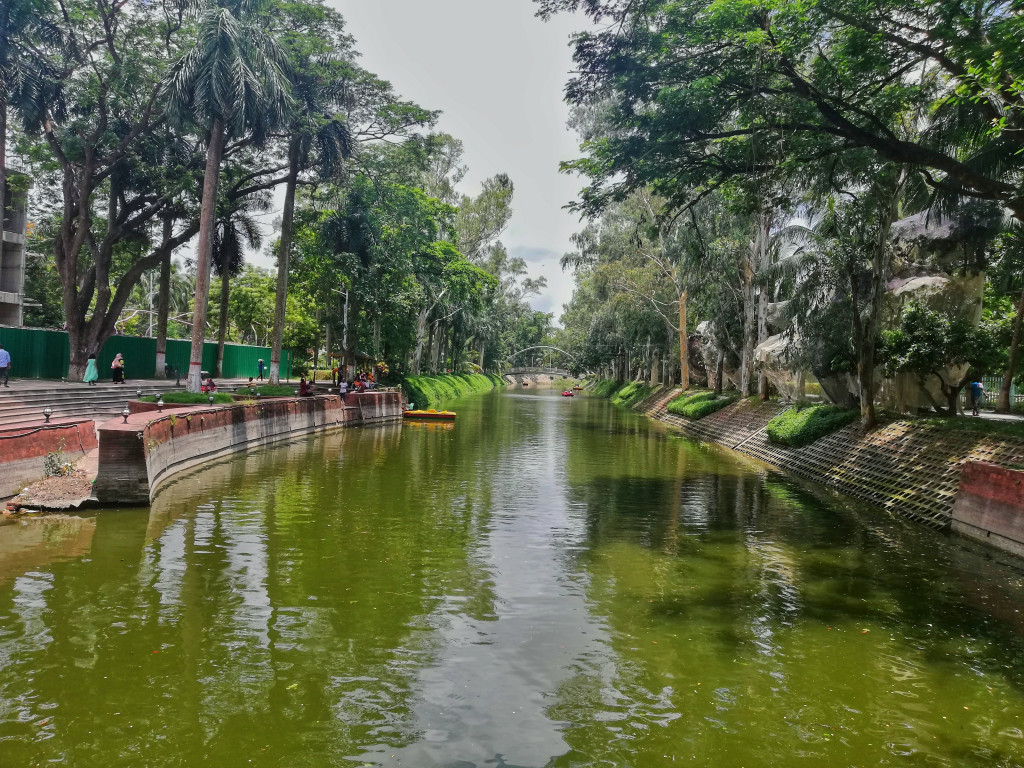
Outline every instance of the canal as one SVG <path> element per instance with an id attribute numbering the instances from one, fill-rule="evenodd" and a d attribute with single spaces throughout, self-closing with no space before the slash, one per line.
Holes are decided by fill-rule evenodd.
<path id="1" fill-rule="evenodd" d="M 77 519 L 0 526 L 0 768 L 55 765 L 84 768 L 407 766 L 444 768 L 630 766 L 1024 766 L 1024 570 L 958 542 L 815 490 L 711 447 L 697 445 L 603 401 L 533 392 L 481 396 L 457 403 L 459 423 L 344 430 L 224 461 L 166 486 L 150 510 L 108 510 Z"/>

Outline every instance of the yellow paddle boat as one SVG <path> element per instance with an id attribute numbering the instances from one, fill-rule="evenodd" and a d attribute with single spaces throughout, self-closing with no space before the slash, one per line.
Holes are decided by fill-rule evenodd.
<path id="1" fill-rule="evenodd" d="M 406 410 L 403 414 L 404 418 L 409 419 L 446 420 L 455 420 L 456 416 L 456 412 L 446 411 L 438 411 L 433 408 L 428 410 Z"/>

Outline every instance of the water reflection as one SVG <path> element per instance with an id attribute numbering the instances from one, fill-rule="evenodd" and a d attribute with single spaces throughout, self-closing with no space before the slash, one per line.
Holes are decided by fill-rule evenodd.
<path id="1" fill-rule="evenodd" d="M 150 510 L 116 510 L 49 529 L 0 530 L 0 766 L 55 762 L 73 765 L 227 766 L 662 766 L 681 760 L 704 765 L 1024 765 L 1024 637 L 1022 572 L 963 545 L 809 490 L 785 477 L 684 440 L 600 401 L 532 393 L 467 399 L 456 424 L 400 425 L 317 436 L 223 461 L 166 486 Z"/>

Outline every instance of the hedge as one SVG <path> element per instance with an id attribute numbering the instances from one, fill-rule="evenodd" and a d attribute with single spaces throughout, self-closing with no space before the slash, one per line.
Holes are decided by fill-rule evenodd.
<path id="1" fill-rule="evenodd" d="M 852 409 L 842 409 L 835 406 L 820 405 L 796 406 L 788 409 L 771 420 L 766 427 L 768 437 L 771 442 L 796 448 L 808 445 L 825 436 L 855 421 L 859 416 L 859 411 Z"/>
<path id="2" fill-rule="evenodd" d="M 685 417 L 692 420 L 698 420 L 733 403 L 738 399 L 738 395 L 733 394 L 720 396 L 709 390 L 699 390 L 684 393 L 669 403 L 667 410 L 671 413 Z"/>
<path id="3" fill-rule="evenodd" d="M 163 402 L 167 404 L 208 405 L 210 394 L 200 393 L 177 392 L 170 392 L 162 395 Z M 230 394 L 222 393 L 213 393 L 214 404 L 230 404 L 235 402 Z M 154 403 L 158 401 L 156 396 L 145 396 L 140 398 L 141 402 Z"/>
<path id="4" fill-rule="evenodd" d="M 590 390 L 593 394 L 600 397 L 612 398 L 617 392 L 625 386 L 625 382 L 618 381 L 613 379 L 603 379 L 597 381 Z"/>
<path id="5" fill-rule="evenodd" d="M 424 376 L 410 376 L 405 379 L 403 385 L 410 401 L 418 408 L 424 408 L 435 406 L 444 401 L 458 398 L 472 393 L 489 391 L 506 385 L 504 380 L 499 376 L 491 374 L 454 374 L 452 375 Z"/>
<path id="6" fill-rule="evenodd" d="M 612 398 L 612 403 L 619 406 L 629 407 L 639 402 L 650 395 L 654 390 L 654 388 L 638 382 L 631 382 L 617 391 Z"/>

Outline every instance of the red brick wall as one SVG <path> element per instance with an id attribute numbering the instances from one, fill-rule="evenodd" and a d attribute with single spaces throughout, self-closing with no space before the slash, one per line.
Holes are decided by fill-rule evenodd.
<path id="1" fill-rule="evenodd" d="M 962 468 L 959 487 L 953 509 L 952 530 L 981 541 L 1024 556 L 1024 472 L 1006 468 L 986 462 L 966 462 Z"/>
<path id="2" fill-rule="evenodd" d="M 0 456 L 4 462 L 39 457 L 62 449 L 67 453 L 74 455 L 81 455 L 96 447 L 97 443 L 95 426 L 93 420 L 84 420 L 31 427 L 0 429 Z"/>

